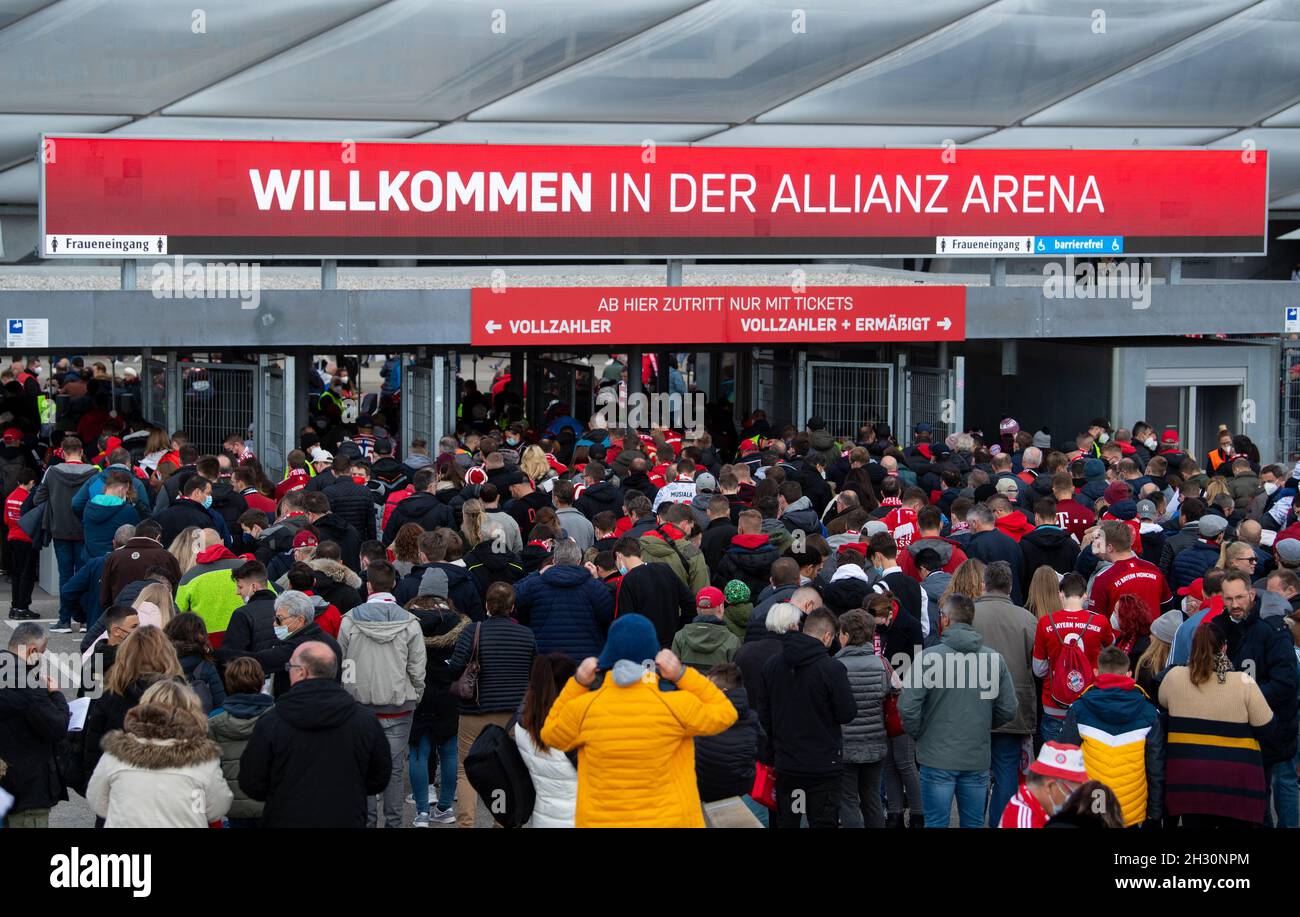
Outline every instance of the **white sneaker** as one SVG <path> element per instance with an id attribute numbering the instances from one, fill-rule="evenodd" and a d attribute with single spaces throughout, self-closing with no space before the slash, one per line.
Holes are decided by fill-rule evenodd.
<path id="1" fill-rule="evenodd" d="M 413 827 L 418 828 L 427 828 L 431 827 L 431 816 L 429 812 L 418 812 L 413 823 Z"/>
<path id="2" fill-rule="evenodd" d="M 452 824 L 456 823 L 456 814 L 453 806 L 446 809 L 442 809 L 435 803 L 429 815 L 431 821 L 438 824 Z"/>

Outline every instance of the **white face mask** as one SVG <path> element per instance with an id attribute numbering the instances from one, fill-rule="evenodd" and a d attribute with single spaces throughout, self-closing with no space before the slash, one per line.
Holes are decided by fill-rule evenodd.
<path id="1" fill-rule="evenodd" d="M 1110 622 L 1112 629 L 1117 633 L 1120 629 L 1120 622 L 1117 613 L 1113 612 L 1110 618 Z"/>
<path id="2" fill-rule="evenodd" d="M 1108 434 L 1103 432 L 1099 434 L 1097 438 L 1097 442 L 1102 445 L 1104 445 L 1109 442 L 1110 438 Z"/>
<path id="3" fill-rule="evenodd" d="M 1278 484 L 1272 482 L 1268 482 L 1263 485 L 1265 493 L 1270 496 L 1278 490 Z"/>
<path id="4" fill-rule="evenodd" d="M 1154 450 L 1158 444 L 1158 440 L 1154 437 L 1150 437 L 1144 440 L 1144 445 L 1150 450 Z"/>

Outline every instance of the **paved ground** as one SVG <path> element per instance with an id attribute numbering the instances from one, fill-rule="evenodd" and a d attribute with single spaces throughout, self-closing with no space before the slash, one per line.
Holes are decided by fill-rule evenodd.
<path id="1" fill-rule="evenodd" d="M 85 828 L 93 826 L 94 816 L 84 798 L 70 790 L 70 800 L 58 805 L 51 813 L 51 827 Z M 32 609 L 41 615 L 41 622 L 48 628 L 57 621 L 58 600 L 37 587 L 33 597 Z M 74 653 L 79 651 L 83 634 L 50 634 L 49 651 L 56 653 Z M 3 644 L 8 644 L 7 634 L 18 622 L 8 619 L 10 589 L 5 578 L 0 576 L 0 618 L 8 627 L 0 629 L 6 636 Z M 404 814 L 404 826 L 411 826 L 416 813 L 413 805 L 407 803 Z M 71 701 L 75 696 L 75 691 L 69 690 L 65 692 Z M 455 826 L 433 825 L 438 828 Z M 406 789 L 409 794 L 409 780 Z"/>

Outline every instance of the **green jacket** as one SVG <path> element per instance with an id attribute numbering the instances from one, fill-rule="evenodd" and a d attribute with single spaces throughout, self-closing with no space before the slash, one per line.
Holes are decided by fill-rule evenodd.
<path id="1" fill-rule="evenodd" d="M 197 565 L 182 577 L 176 595 L 177 612 L 193 612 L 203 619 L 209 635 L 224 633 L 234 611 L 245 604 L 231 575 L 233 569 L 243 564 L 238 558 L 221 560 L 205 565 Z"/>
<path id="2" fill-rule="evenodd" d="M 699 615 L 676 634 L 672 643 L 672 651 L 685 664 L 693 667 L 707 675 L 711 668 L 719 663 L 732 661 L 742 642 L 742 638 L 733 633 L 724 621 L 712 615 Z"/>
<path id="3" fill-rule="evenodd" d="M 648 533 L 638 539 L 642 549 L 642 557 L 647 562 L 665 563 L 669 565 L 694 596 L 710 585 L 708 570 L 703 555 L 700 550 L 684 538 L 675 539 L 671 545 L 657 533 Z"/>
<path id="4" fill-rule="evenodd" d="M 752 601 L 733 604 L 729 603 L 725 605 L 724 618 L 725 624 L 730 631 L 743 641 L 746 633 L 746 628 L 754 606 Z"/>
<path id="5" fill-rule="evenodd" d="M 920 765 L 940 770 L 961 771 L 987 771 L 991 763 L 991 731 L 1009 722 L 1016 716 L 1019 706 L 1011 673 L 998 652 L 983 646 L 983 637 L 968 624 L 952 624 L 943 632 L 938 645 L 921 651 L 902 677 L 904 686 L 897 704 L 905 731 L 916 740 L 916 759 Z"/>

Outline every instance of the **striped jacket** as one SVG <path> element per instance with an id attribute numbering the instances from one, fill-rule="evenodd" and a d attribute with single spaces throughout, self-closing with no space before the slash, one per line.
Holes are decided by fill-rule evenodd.
<path id="1" fill-rule="evenodd" d="M 1163 804 L 1165 741 L 1157 710 L 1140 687 L 1127 675 L 1099 673 L 1095 681 L 1071 706 L 1064 720 L 1059 741 L 1081 746 L 1089 777 L 1109 786 L 1119 799 L 1126 827 L 1141 824 L 1144 820 L 1162 818 Z"/>
<path id="2" fill-rule="evenodd" d="M 1166 673 L 1159 688 L 1160 703 L 1168 712 L 1166 776 L 1166 809 L 1170 815 L 1211 815 L 1262 824 L 1265 816 L 1266 776 L 1257 731 L 1271 721 L 1274 715 L 1257 683 L 1243 672 L 1229 671 L 1221 684 L 1215 674 L 1199 686 L 1192 684 L 1187 666 L 1175 666 Z"/>

